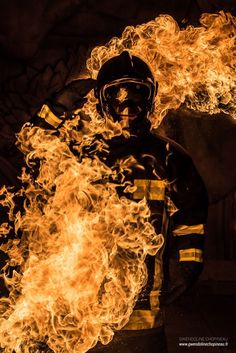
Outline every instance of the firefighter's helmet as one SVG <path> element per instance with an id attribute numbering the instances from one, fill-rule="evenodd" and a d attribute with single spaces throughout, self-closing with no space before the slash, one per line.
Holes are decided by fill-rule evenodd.
<path id="1" fill-rule="evenodd" d="M 153 110 L 155 96 L 157 92 L 157 84 L 152 72 L 147 63 L 140 58 L 131 54 L 127 51 L 123 51 L 121 54 L 110 59 L 103 64 L 97 76 L 97 85 L 95 91 L 95 95 L 98 99 L 98 110 L 100 114 L 105 115 L 109 114 L 116 119 L 127 117 L 131 120 L 141 116 L 144 117 L 148 117 Z"/>

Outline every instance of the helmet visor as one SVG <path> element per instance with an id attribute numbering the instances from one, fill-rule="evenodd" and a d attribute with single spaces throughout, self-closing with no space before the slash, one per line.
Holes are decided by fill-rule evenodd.
<path id="1" fill-rule="evenodd" d="M 102 90 L 102 99 L 106 102 L 109 109 L 111 115 L 117 115 L 123 117 L 135 118 L 142 113 L 147 111 L 148 103 L 152 97 L 153 88 L 151 83 L 147 82 L 142 82 L 138 80 L 129 80 L 118 80 L 109 84 L 105 85 Z"/>

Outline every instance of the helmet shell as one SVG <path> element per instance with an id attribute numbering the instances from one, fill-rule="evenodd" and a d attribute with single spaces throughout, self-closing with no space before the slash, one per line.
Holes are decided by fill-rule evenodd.
<path id="1" fill-rule="evenodd" d="M 133 79 L 138 80 L 141 82 L 148 82 L 151 86 L 151 93 L 149 101 L 147 103 L 147 109 L 150 113 L 153 109 L 154 104 L 154 100 L 157 90 L 157 84 L 155 80 L 154 76 L 148 64 L 140 58 L 134 55 L 132 55 L 127 51 L 123 51 L 121 54 L 111 58 L 103 64 L 98 74 L 97 79 L 97 85 L 95 89 L 95 96 L 99 99 L 99 103 L 97 106 L 99 113 L 104 114 L 106 110 L 106 101 L 102 98 L 101 91 L 105 85 L 114 82 L 118 80 Z"/>
<path id="2" fill-rule="evenodd" d="M 147 63 L 146 63 L 140 58 L 136 56 L 132 55 L 127 51 L 123 51 L 121 54 L 110 59 L 103 64 L 98 74 L 97 79 L 97 83 L 98 87 L 100 87 L 115 80 L 123 78 L 132 78 L 136 79 L 152 81 L 154 84 L 155 80 L 153 74 Z"/>

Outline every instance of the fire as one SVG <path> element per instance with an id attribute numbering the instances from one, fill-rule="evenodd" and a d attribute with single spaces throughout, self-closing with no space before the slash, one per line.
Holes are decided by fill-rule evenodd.
<path id="1" fill-rule="evenodd" d="M 155 104 L 155 111 L 152 118 L 152 124 L 154 128 L 158 126 L 169 109 L 176 109 L 183 103 L 195 110 L 211 113 L 223 112 L 236 118 L 236 18 L 231 15 L 221 12 L 217 14 L 203 14 L 200 20 L 202 27 L 189 26 L 185 29 L 181 29 L 172 17 L 167 15 L 161 15 L 154 20 L 136 27 L 130 26 L 126 28 L 120 38 L 112 38 L 107 45 L 94 48 L 86 63 L 91 75 L 95 78 L 99 69 L 104 62 L 115 55 L 119 54 L 124 50 L 128 50 L 133 54 L 143 58 L 150 66 L 159 85 L 159 89 Z"/>
<path id="2" fill-rule="evenodd" d="M 110 169 L 98 156 L 108 148 L 105 143 L 95 137 L 98 133 L 108 139 L 126 132 L 122 123 L 102 118 L 96 111 L 96 101 L 92 92 L 83 110 L 72 120 L 67 122 L 56 134 L 26 124 L 18 136 L 18 145 L 25 154 L 28 167 L 22 173 L 23 188 L 15 193 L 5 188 L 1 189 L 0 202 L 8 210 L 9 220 L 0 226 L 1 236 L 5 239 L 0 249 L 8 254 L 9 259 L 3 267 L 2 274 L 9 291 L 9 298 L 0 298 L 0 347 L 7 353 L 39 352 L 46 344 L 54 353 L 85 353 L 99 341 L 106 345 L 112 338 L 114 331 L 122 328 L 128 321 L 139 293 L 146 281 L 146 267 L 144 261 L 147 254 L 155 255 L 163 243 L 163 237 L 157 234 L 148 220 L 150 213 L 145 200 L 134 202 L 125 197 L 118 197 L 116 189 L 119 176 L 128 192 L 133 186 L 128 184 L 124 177 L 135 160 L 131 158 Z M 211 113 L 222 111 L 235 116 L 235 68 L 235 17 L 221 13 L 217 15 L 202 15 L 202 27 L 181 30 L 171 16 L 163 16 L 140 26 L 126 28 L 121 38 L 113 38 L 106 46 L 94 48 L 86 65 L 94 78 L 102 64 L 108 59 L 126 49 L 139 56 L 149 63 L 159 84 L 155 113 L 152 118 L 152 126 L 156 127 L 170 108 L 177 109 L 183 102 L 192 108 Z M 8 235 L 13 232 L 21 233 L 20 239 L 11 239 Z M 22 210 L 17 210 L 15 203 L 24 200 Z"/>
<path id="3" fill-rule="evenodd" d="M 149 210 L 144 200 L 138 203 L 125 198 L 119 198 L 116 191 L 116 176 L 113 171 L 100 161 L 97 157 L 77 159 L 65 142 L 67 130 L 62 129 L 61 136 L 57 137 L 52 133 L 26 125 L 19 136 L 19 142 L 24 145 L 25 150 L 29 149 L 27 157 L 28 166 L 41 160 L 39 173 L 36 177 L 24 172 L 22 179 L 26 189 L 20 191 L 25 200 L 24 212 L 18 215 L 18 226 L 22 232 L 21 240 L 10 241 L 1 248 L 8 253 L 10 260 L 5 266 L 5 279 L 10 293 L 9 298 L 1 299 L 0 342 L 6 352 L 25 352 L 38 351 L 41 343 L 45 343 L 55 352 L 85 352 L 100 340 L 104 345 L 112 339 L 114 330 L 120 329 L 127 323 L 137 296 L 146 280 L 146 271 L 144 260 L 147 254 L 155 254 L 162 244 L 162 236 L 156 234 L 152 225 L 148 222 Z M 10 194 L 6 193 L 5 203 L 13 213 L 14 204 L 11 200 Z M 12 278 L 6 275 L 13 264 L 20 267 L 20 271 L 14 271 Z"/>

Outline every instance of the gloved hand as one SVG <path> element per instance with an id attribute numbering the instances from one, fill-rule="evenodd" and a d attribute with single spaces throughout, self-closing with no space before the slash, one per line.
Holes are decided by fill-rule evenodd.
<path id="1" fill-rule="evenodd" d="M 184 262 L 179 262 L 179 266 L 177 278 L 174 279 L 173 284 L 172 282 L 168 283 L 167 287 L 163 292 L 160 297 L 160 301 L 162 305 L 168 305 L 172 303 L 176 300 L 189 289 L 192 287 L 192 286 L 197 280 L 203 269 L 203 263 L 192 261 L 182 261 Z"/>
<path id="2" fill-rule="evenodd" d="M 65 112 L 72 112 L 81 107 L 85 104 L 86 100 L 85 96 L 92 90 L 95 86 L 96 81 L 92 79 L 88 78 L 89 79 L 81 79 L 75 80 L 70 83 L 62 89 L 54 94 L 45 102 L 51 110 L 55 115 L 60 116 Z"/>

